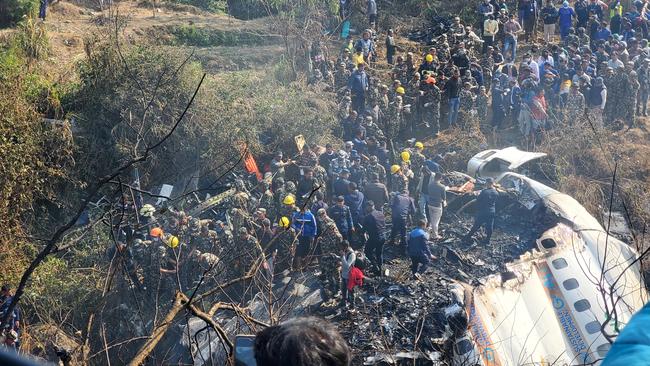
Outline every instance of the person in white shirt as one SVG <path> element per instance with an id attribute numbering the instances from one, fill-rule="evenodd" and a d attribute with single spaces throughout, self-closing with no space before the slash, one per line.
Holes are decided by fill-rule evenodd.
<path id="1" fill-rule="evenodd" d="M 484 28 L 483 33 L 483 41 L 484 39 L 482 51 L 484 55 L 487 51 L 488 46 L 492 46 L 494 42 L 496 34 L 498 33 L 499 27 L 499 22 L 494 19 L 494 15 L 489 15 L 485 21 L 483 27 Z"/>
<path id="2" fill-rule="evenodd" d="M 611 56 L 611 58 L 608 62 L 607 66 L 612 68 L 614 70 L 624 67 L 624 66 L 623 62 L 619 59 L 619 55 L 617 52 L 613 52 Z"/>

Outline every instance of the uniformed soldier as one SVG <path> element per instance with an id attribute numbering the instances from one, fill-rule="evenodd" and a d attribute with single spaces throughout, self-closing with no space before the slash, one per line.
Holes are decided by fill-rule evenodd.
<path id="1" fill-rule="evenodd" d="M 320 253 L 319 258 L 319 265 L 321 273 L 320 278 L 322 282 L 324 296 L 322 298 L 326 301 L 335 295 L 338 289 L 339 277 L 339 265 L 340 263 L 338 254 L 340 251 L 339 247 L 343 238 L 338 229 L 334 220 L 327 216 L 326 210 L 321 208 L 317 213 L 317 219 L 319 223 L 319 227 L 323 229 L 317 240 L 317 246 L 316 253 Z"/>
<path id="2" fill-rule="evenodd" d="M 624 116 L 623 120 L 627 123 L 629 128 L 636 126 L 636 120 L 637 101 L 640 85 L 636 71 L 632 70 L 628 70 L 626 74 L 626 78 L 625 82 L 626 86 L 625 90 L 626 92 L 623 101 L 622 106 L 624 110 Z M 629 64 L 634 64 L 630 62 Z"/>
<path id="3" fill-rule="evenodd" d="M 439 122 L 440 118 L 440 107 L 442 92 L 436 84 L 436 80 L 430 75 L 425 81 L 426 86 L 423 97 L 423 105 L 424 111 L 423 113 L 425 122 L 431 127 L 434 135 L 438 135 L 440 128 Z"/>
<path id="4" fill-rule="evenodd" d="M 378 175 L 377 176 L 380 182 L 385 184 L 386 182 L 386 170 L 382 165 L 378 163 L 378 159 L 376 155 L 371 155 L 369 159 L 369 162 L 367 167 L 366 168 L 368 175 L 369 176 L 373 174 L 373 173 Z"/>
<path id="5" fill-rule="evenodd" d="M 408 189 L 408 178 L 403 174 L 402 169 L 399 165 L 391 165 L 391 172 L 392 175 L 391 180 L 391 192 L 402 192 Z"/>
<path id="6" fill-rule="evenodd" d="M 481 120 L 485 120 L 488 115 L 488 97 L 485 86 L 481 86 L 474 102 L 476 111 L 478 116 Z"/>
<path id="7" fill-rule="evenodd" d="M 578 123 L 584 117 L 585 109 L 585 98 L 583 94 L 579 90 L 579 85 L 576 83 L 572 83 L 565 105 L 565 111 L 564 115 L 566 124 L 570 125 L 574 123 Z"/>

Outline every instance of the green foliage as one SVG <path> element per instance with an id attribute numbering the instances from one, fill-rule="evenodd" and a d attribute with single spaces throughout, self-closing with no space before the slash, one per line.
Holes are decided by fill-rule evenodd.
<path id="1" fill-rule="evenodd" d="M 147 164 L 140 169 L 144 185 L 175 181 L 196 173 L 198 168 L 208 181 L 221 172 L 217 167 L 236 160 L 244 142 L 256 152 L 273 150 L 279 144 L 291 144 L 294 135 L 302 134 L 312 141 L 321 141 L 335 124 L 334 107 L 313 94 L 293 85 L 284 85 L 275 80 L 272 73 L 244 72 L 221 74 L 217 79 L 208 78 L 183 122 L 162 148 L 153 153 Z M 167 133 L 184 108 L 198 82 L 203 71 L 199 63 L 189 62 L 180 67 L 186 56 L 177 50 L 158 47 L 135 47 L 122 50 L 128 67 L 121 63 L 115 47 L 109 42 L 98 42 L 90 46 L 90 56 L 80 67 L 81 83 L 76 98 L 79 104 L 71 107 L 76 110 L 78 124 L 83 130 L 77 162 L 90 174 L 102 174 L 126 159 L 142 153 L 145 147 L 156 142 Z M 143 120 L 142 116 L 150 101 L 153 101 Z M 264 143 L 259 142 L 260 136 L 264 136 Z"/>
<path id="2" fill-rule="evenodd" d="M 73 330 L 85 326 L 87 312 L 93 308 L 93 304 L 99 300 L 101 296 L 99 269 L 92 266 L 81 269 L 71 267 L 65 259 L 50 257 L 41 264 L 33 275 L 31 283 L 26 292 L 25 302 L 30 306 L 30 314 L 39 318 L 41 322 L 48 322 L 64 326 L 68 324 L 73 325 Z"/>
<path id="3" fill-rule="evenodd" d="M 176 27 L 172 27 L 170 32 L 176 37 L 177 43 L 190 46 L 198 46 L 202 47 L 215 46 L 234 46 L 257 45 L 263 44 L 265 39 L 263 35 L 251 32 L 243 32 L 227 31 L 205 28 L 200 28 L 193 25 L 183 25 Z"/>
<path id="4" fill-rule="evenodd" d="M 23 238 L 36 214 L 33 208 L 42 204 L 56 201 L 56 188 L 65 178 L 72 147 L 70 131 L 64 126 L 56 127 L 42 121 L 27 95 L 27 85 L 24 75 L 29 75 L 26 65 L 16 47 L 0 51 L 0 164 L 3 172 L 0 176 L 0 226 L 4 227 L 0 234 L 0 240 L 13 245 L 0 247 L 0 257 L 5 259 L 10 258 L 9 262 L 14 264 L 0 274 L 0 280 L 14 280 L 29 255 L 18 250 L 25 246 L 16 245 L 27 241 Z"/>
<path id="5" fill-rule="evenodd" d="M 167 2 L 171 3 L 189 5 L 194 6 L 201 9 L 215 13 L 225 13 L 227 5 L 227 2 L 224 0 L 164 0 Z"/>
<path id="6" fill-rule="evenodd" d="M 39 2 L 38 0 L 2 0 L 0 3 L 0 27 L 4 27 L 18 22 L 25 16 L 33 15 L 37 11 Z"/>
<path id="7" fill-rule="evenodd" d="M 16 40 L 18 45 L 27 57 L 32 60 L 40 60 L 47 56 L 49 49 L 49 39 L 44 24 L 40 22 L 33 17 L 30 16 L 19 23 L 17 36 Z"/>
<path id="8" fill-rule="evenodd" d="M 337 14 L 339 4 L 339 0 L 260 0 L 228 0 L 228 13 L 233 16 L 243 19 L 251 19 L 268 16 L 270 11 L 271 14 L 281 14 L 281 13 L 297 15 L 313 9 L 318 8 L 324 11 L 323 15 L 332 14 Z"/>

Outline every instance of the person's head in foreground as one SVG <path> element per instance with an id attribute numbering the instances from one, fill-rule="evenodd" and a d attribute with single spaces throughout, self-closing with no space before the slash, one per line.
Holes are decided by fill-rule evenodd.
<path id="1" fill-rule="evenodd" d="M 347 344 L 334 325 L 315 317 L 304 317 L 291 319 L 278 325 L 266 328 L 256 335 L 254 348 L 255 358 L 258 366 L 349 366 L 351 362 L 351 354 Z"/>

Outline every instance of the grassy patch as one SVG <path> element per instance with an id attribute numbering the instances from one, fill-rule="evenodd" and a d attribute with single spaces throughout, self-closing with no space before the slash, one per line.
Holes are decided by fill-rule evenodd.
<path id="1" fill-rule="evenodd" d="M 189 5 L 208 11 L 215 13 L 226 13 L 227 4 L 226 0 L 165 0 L 164 3 L 176 4 Z"/>
<path id="2" fill-rule="evenodd" d="M 174 37 L 174 43 L 183 45 L 204 47 L 217 46 L 243 46 L 262 45 L 267 43 L 269 37 L 263 34 L 250 31 L 228 31 L 197 27 L 193 25 L 184 25 L 170 28 L 170 32 Z"/>

